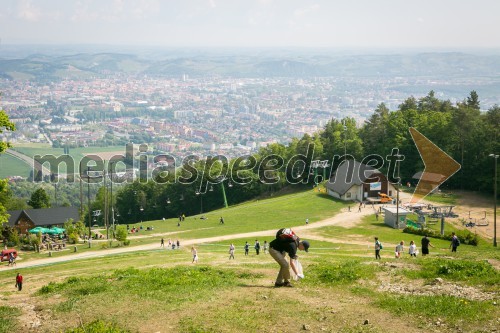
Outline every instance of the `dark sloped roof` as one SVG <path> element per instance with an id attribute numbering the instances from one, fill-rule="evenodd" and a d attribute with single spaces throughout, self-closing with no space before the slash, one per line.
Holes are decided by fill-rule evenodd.
<path id="1" fill-rule="evenodd" d="M 23 212 L 34 222 L 36 226 L 61 225 L 65 223 L 68 219 L 72 219 L 75 221 L 79 221 L 79 212 L 77 207 L 54 207 L 56 208 L 36 209 L 28 209 L 20 211 L 9 211 L 8 214 L 10 214 L 9 223 L 10 226 L 14 226 L 22 212 Z"/>
<path id="2" fill-rule="evenodd" d="M 13 211 L 8 211 L 7 213 L 10 215 L 8 221 L 8 225 L 10 226 L 14 226 L 15 223 L 18 219 L 22 211 L 23 210 L 17 210 Z"/>
<path id="3" fill-rule="evenodd" d="M 335 192 L 343 196 L 352 186 L 356 185 L 360 185 L 370 178 L 372 174 L 381 172 L 379 170 L 361 163 L 354 160 L 349 160 L 341 163 L 330 180 L 326 184 L 326 188 Z"/>

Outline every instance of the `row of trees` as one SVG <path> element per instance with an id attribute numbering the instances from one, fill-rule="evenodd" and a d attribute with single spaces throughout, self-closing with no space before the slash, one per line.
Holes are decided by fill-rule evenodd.
<path id="1" fill-rule="evenodd" d="M 334 155 L 348 154 L 360 161 L 367 155 L 377 154 L 383 157 L 391 153 L 392 148 L 399 148 L 399 152 L 405 156 L 400 169 L 403 182 L 417 182 L 412 177 L 417 172 L 423 170 L 424 166 L 408 129 L 413 126 L 461 164 L 462 168 L 459 173 L 446 182 L 446 187 L 484 191 L 493 191 L 494 162 L 488 155 L 500 151 L 497 139 L 500 126 L 500 107 L 495 106 L 481 113 L 479 98 L 475 91 L 459 103 L 454 104 L 447 100 L 438 100 L 432 90 L 428 95 L 419 99 L 410 96 L 395 110 L 390 110 L 382 102 L 363 126 L 357 127 L 354 118 L 331 119 L 320 132 L 294 139 L 286 145 L 276 143 L 260 149 L 258 153 L 246 158 L 246 164 L 237 158 L 224 163 L 208 159 L 195 161 L 165 176 L 157 175 L 156 182 L 137 182 L 121 186 L 115 193 L 113 201 L 118 221 L 122 223 L 176 216 L 180 214 L 195 214 L 224 206 L 222 185 L 226 193 L 228 204 L 232 205 L 265 194 L 270 194 L 291 183 L 309 186 L 316 181 L 309 175 L 311 160 L 327 160 L 331 162 L 325 173 L 329 176 L 337 167 L 341 160 L 334 160 Z M 104 211 L 104 202 L 111 202 L 111 192 L 103 186 L 98 191 L 90 209 Z M 246 186 L 234 181 L 237 177 L 246 179 Z M 202 175 L 194 181 L 181 181 L 193 178 L 193 174 Z M 228 177 L 222 182 L 217 177 L 220 173 Z M 206 172 L 208 162 L 210 173 Z M 388 171 L 382 166 L 381 171 Z"/>
<path id="2" fill-rule="evenodd" d="M 215 178 L 216 184 L 209 185 L 215 176 L 203 174 L 210 159 L 192 163 L 192 171 L 181 169 L 174 180 L 172 175 L 162 180 L 144 183 L 137 182 L 124 186 L 116 195 L 115 207 L 119 213 L 121 222 L 131 222 L 175 216 L 181 214 L 195 214 L 224 206 L 222 187 L 224 185 L 229 206 L 266 193 L 270 194 L 291 183 L 296 183 L 309 186 L 316 181 L 309 174 L 311 160 L 334 160 L 334 155 L 349 154 L 359 161 L 369 154 L 377 154 L 385 158 L 393 148 L 399 148 L 399 152 L 405 156 L 400 168 L 402 181 L 416 183 L 413 175 L 425 168 L 408 129 L 413 126 L 461 164 L 463 168 L 445 184 L 450 188 L 484 191 L 493 191 L 494 160 L 487 156 L 500 150 L 497 139 L 500 122 L 500 108 L 495 106 L 481 113 L 478 94 L 474 91 L 465 99 L 454 106 L 449 100 L 438 100 L 432 90 L 427 96 L 417 99 L 410 97 L 401 104 L 397 110 L 391 111 L 382 102 L 362 127 L 357 127 L 354 119 L 330 120 L 322 130 L 314 134 L 294 139 L 287 145 L 275 143 L 260 149 L 258 153 L 248 158 L 250 166 L 239 168 L 233 159 L 225 166 L 216 163 L 210 168 L 213 175 L 219 175 L 224 166 L 232 173 L 221 172 L 232 180 L 238 172 L 240 177 L 247 178 L 247 186 L 232 182 L 232 188 L 227 180 L 222 183 Z M 99 193 L 92 209 L 102 209 L 105 193 L 103 188 Z M 182 184 L 179 179 L 188 178 L 194 173 L 204 176 L 189 184 Z M 337 160 L 325 171 L 329 176 L 337 167 L 341 160 Z M 322 174 L 324 170 L 318 169 L 318 175 Z M 381 171 L 387 171 L 386 167 L 382 167 Z"/>

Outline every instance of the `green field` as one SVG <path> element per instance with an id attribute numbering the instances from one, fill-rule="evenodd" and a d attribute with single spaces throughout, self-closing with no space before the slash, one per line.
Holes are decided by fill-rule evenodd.
<path id="1" fill-rule="evenodd" d="M 69 156 L 71 157 L 74 162 L 75 171 L 78 171 L 78 167 L 80 162 L 85 155 L 89 154 L 111 152 L 121 152 L 124 156 L 125 152 L 125 146 L 112 146 L 110 147 L 99 147 L 71 148 Z M 64 148 L 54 148 L 46 146 L 44 147 L 20 146 L 22 145 L 12 148 L 16 151 L 32 158 L 36 155 L 44 156 L 47 155 L 52 155 L 58 157 L 64 153 Z M 66 166 L 63 162 L 60 165 L 60 173 L 66 173 Z M 13 167 L 6 163 L 6 167 L 12 169 Z"/>
<path id="2" fill-rule="evenodd" d="M 138 251 L 10 270 L 0 270 L 0 282 L 4 287 L 0 292 L 0 332 L 23 332 L 35 322 L 40 332 L 301 332 L 384 332 L 388 331 L 435 332 L 491 332 L 498 328 L 500 284 L 500 251 L 490 245 L 490 241 L 482 240 L 478 246 L 461 245 L 457 253 L 450 253 L 447 240 L 430 239 L 434 247 L 428 257 L 411 258 L 405 253 L 402 259 L 395 259 L 393 247 L 398 241 L 415 239 L 419 245 L 420 237 L 387 227 L 372 215 L 361 218 L 351 227 L 329 226 L 302 231 L 312 243 L 309 253 L 299 253 L 306 277 L 294 283 L 294 288 L 273 288 L 278 266 L 268 254 L 257 255 L 252 247 L 256 237 L 236 235 L 257 230 L 275 230 L 280 227 L 304 225 L 305 218 L 309 218 L 310 226 L 337 213 L 346 205 L 316 192 L 308 191 L 248 203 L 205 214 L 209 220 L 201 220 L 196 216 L 189 216 L 178 228 L 176 219 L 143 222 L 143 226 L 154 226 L 154 231 L 142 231 L 130 237 L 132 246 L 158 242 L 157 250 Z M 191 239 L 235 235 L 228 240 L 214 240 L 207 243 L 196 242 L 199 258 L 199 264 L 191 264 L 190 245 L 182 246 Z M 181 239 L 181 250 L 159 249 L 159 239 Z M 376 234 L 383 241 L 382 260 L 374 260 L 373 238 Z M 16 292 L 13 283 L 17 270 L 25 276 L 23 292 Z M 82 244 L 78 252 L 105 253 L 99 243 L 89 250 Z M 231 242 L 236 245 L 235 260 L 229 260 L 228 247 Z M 251 245 L 250 254 L 246 257 L 242 247 L 247 240 Z M 47 257 L 47 253 L 31 256 L 30 260 Z M 219 216 L 224 216 L 225 225 L 219 225 Z M 70 256 L 71 250 L 54 254 Z M 446 225 L 447 232 L 453 230 L 450 225 Z M 270 237 L 258 237 L 262 242 Z"/>
<path id="3" fill-rule="evenodd" d="M 10 176 L 17 176 L 28 177 L 32 168 L 24 162 L 10 155 L 6 154 L 0 154 L 0 179 L 6 178 Z"/>

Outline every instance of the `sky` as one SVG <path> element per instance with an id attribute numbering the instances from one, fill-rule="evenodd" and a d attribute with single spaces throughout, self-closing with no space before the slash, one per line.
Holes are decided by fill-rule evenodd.
<path id="1" fill-rule="evenodd" d="M 0 0 L 0 38 L 2 44 L 91 44 L 137 46 L 182 47 L 324 47 L 347 48 L 500 48 L 500 19 L 500 0 L 461 1 L 457 0 L 318 0 L 314 1 L 296 0 L 35 0 Z"/>

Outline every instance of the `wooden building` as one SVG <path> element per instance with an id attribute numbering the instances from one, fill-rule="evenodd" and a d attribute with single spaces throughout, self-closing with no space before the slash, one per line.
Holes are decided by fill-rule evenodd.
<path id="1" fill-rule="evenodd" d="M 78 207 L 54 207 L 56 208 L 36 209 L 29 209 L 12 211 L 8 211 L 9 216 L 9 226 L 16 228 L 20 234 L 26 234 L 31 229 L 39 226 L 48 228 L 57 226 L 62 227 L 67 220 L 72 219 L 76 222 L 80 219 Z"/>
<path id="2" fill-rule="evenodd" d="M 360 202 L 372 198 L 378 198 L 380 193 L 386 194 L 390 197 L 396 194 L 396 188 L 388 181 L 386 176 L 377 169 L 368 166 L 354 160 L 348 160 L 341 163 L 330 180 L 325 184 L 328 194 L 336 198 L 346 201 L 351 200 Z"/>

